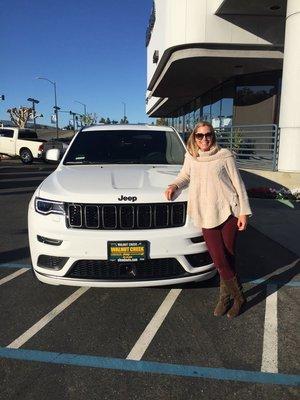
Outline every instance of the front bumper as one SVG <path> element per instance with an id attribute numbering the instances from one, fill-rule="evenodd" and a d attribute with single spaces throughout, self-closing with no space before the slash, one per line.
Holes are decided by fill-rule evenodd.
<path id="1" fill-rule="evenodd" d="M 56 285 L 107 287 L 142 287 L 147 286 L 170 285 L 210 279 L 216 272 L 212 263 L 206 256 L 206 262 L 202 261 L 199 266 L 190 260 L 192 255 L 208 253 L 205 242 L 194 243 L 190 240 L 201 235 L 198 229 L 194 227 L 188 219 L 185 226 L 177 228 L 140 230 L 105 230 L 67 229 L 64 215 L 41 215 L 36 212 L 31 204 L 29 208 L 28 223 L 30 249 L 33 268 L 38 279 L 43 282 Z M 71 272 L 73 267 L 77 262 L 92 261 L 100 263 L 101 269 L 101 262 L 105 263 L 107 259 L 107 241 L 148 241 L 150 245 L 149 258 L 151 262 L 151 268 L 155 268 L 155 259 L 158 259 L 157 265 L 160 269 L 159 259 L 171 259 L 180 265 L 180 273 L 168 276 L 160 275 L 156 277 L 155 272 L 147 278 L 140 279 L 137 272 L 137 277 L 127 276 L 118 277 L 114 279 L 109 275 L 105 278 L 92 278 L 88 276 L 72 276 Z M 38 262 L 40 255 L 55 257 L 67 257 L 62 267 L 56 269 L 42 266 Z M 38 240 L 38 236 L 61 241 L 60 245 L 47 244 Z M 134 262 L 132 266 L 138 266 Z"/>

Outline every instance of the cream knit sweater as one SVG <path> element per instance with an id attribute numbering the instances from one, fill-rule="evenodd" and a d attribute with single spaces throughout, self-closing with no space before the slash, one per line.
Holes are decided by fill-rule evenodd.
<path id="1" fill-rule="evenodd" d="M 189 185 L 188 202 L 188 213 L 196 226 L 206 228 L 213 228 L 225 222 L 229 216 L 250 215 L 252 214 L 249 204 L 247 193 L 239 172 L 237 168 L 233 154 L 228 149 L 224 149 L 216 145 L 207 152 L 199 151 L 199 156 L 195 158 L 187 152 L 185 156 L 185 160 L 182 169 L 172 184 L 177 185 L 179 189 Z"/>

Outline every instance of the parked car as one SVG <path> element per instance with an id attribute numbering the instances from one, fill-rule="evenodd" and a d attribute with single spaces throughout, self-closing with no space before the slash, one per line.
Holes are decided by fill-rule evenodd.
<path id="1" fill-rule="evenodd" d="M 43 161 L 47 161 L 46 158 L 47 151 L 50 149 L 58 149 L 60 153 L 60 158 L 63 156 L 67 149 L 72 139 L 72 137 L 67 137 L 65 138 L 51 139 L 44 143 L 42 145 L 40 148 L 40 152 L 39 156 Z"/>
<path id="2" fill-rule="evenodd" d="M 42 139 L 38 138 L 37 133 L 33 130 L 14 127 L 0 127 L 0 154 L 2 154 L 14 157 L 15 156 L 19 156 L 22 162 L 26 164 L 30 164 L 35 159 L 39 158 L 41 151 L 41 146 L 47 141 Z"/>
<path id="3" fill-rule="evenodd" d="M 85 128 L 77 134 L 54 172 L 45 179 L 36 190 L 29 204 L 28 217 L 29 239 L 32 264 L 35 275 L 42 282 L 58 285 L 114 287 L 168 285 L 208 279 L 216 273 L 208 252 L 200 230 L 193 225 L 187 214 L 187 190 L 182 190 L 172 202 L 166 200 L 164 190 L 180 171 L 185 152 L 185 145 L 177 132 L 172 128 L 159 126 L 131 125 L 99 125 Z M 59 150 L 55 148 L 47 151 L 47 160 L 59 161 Z"/>

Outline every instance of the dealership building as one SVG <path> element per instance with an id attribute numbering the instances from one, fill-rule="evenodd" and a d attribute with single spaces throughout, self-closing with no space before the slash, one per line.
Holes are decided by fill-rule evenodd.
<path id="1" fill-rule="evenodd" d="M 253 166 L 259 165 L 263 168 L 287 172 L 300 172 L 300 0 L 154 0 L 146 36 L 147 54 L 147 81 L 146 110 L 149 117 L 163 118 L 166 124 L 174 126 L 178 131 L 186 135 L 199 120 L 211 121 L 221 140 L 240 151 L 240 160 Z"/>

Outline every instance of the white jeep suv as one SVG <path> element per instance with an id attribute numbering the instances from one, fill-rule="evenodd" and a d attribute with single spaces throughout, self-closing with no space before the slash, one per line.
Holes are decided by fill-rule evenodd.
<path id="1" fill-rule="evenodd" d="M 30 249 L 34 273 L 39 280 L 48 284 L 81 286 L 112 287 L 168 285 L 209 279 L 216 273 L 200 231 L 192 223 L 187 215 L 187 189 L 177 193 L 173 201 L 167 201 L 164 195 L 165 188 L 176 177 L 184 160 L 185 146 L 177 132 L 171 127 L 144 125 L 101 125 L 84 128 L 75 136 L 56 170 L 43 181 L 35 192 L 29 204 L 28 219 Z M 57 149 L 48 150 L 47 159 L 58 159 Z"/>

